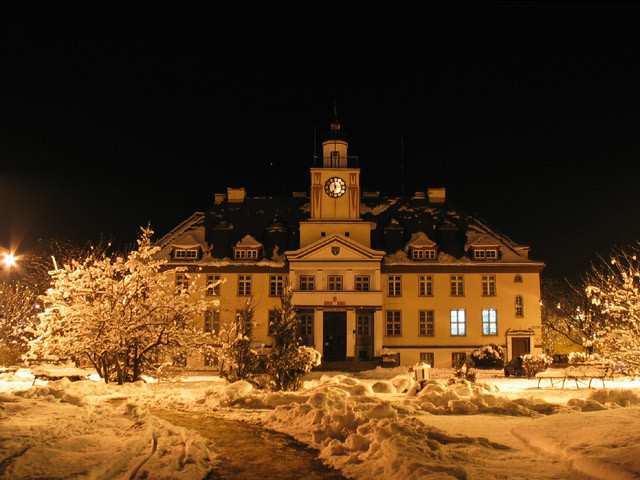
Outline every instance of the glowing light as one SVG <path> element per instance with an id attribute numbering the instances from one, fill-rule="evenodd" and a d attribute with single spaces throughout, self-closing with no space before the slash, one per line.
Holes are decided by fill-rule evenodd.
<path id="1" fill-rule="evenodd" d="M 16 256 L 12 253 L 5 253 L 3 257 L 2 262 L 5 268 L 9 269 L 15 267 L 17 264 L 17 260 Z"/>

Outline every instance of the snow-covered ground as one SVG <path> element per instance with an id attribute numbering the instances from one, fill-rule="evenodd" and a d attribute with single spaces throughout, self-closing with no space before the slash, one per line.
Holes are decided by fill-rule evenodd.
<path id="1" fill-rule="evenodd" d="M 299 393 L 260 392 L 244 381 L 231 384 L 217 377 L 183 377 L 171 382 L 106 385 L 99 380 L 35 382 L 29 369 L 0 375 L 0 478 L 201 478 L 219 462 L 225 461 L 217 455 L 215 441 L 183 428 L 176 427 L 148 412 L 152 409 L 179 410 L 193 416 L 216 415 L 253 422 L 287 434 L 316 449 L 323 462 L 341 471 L 347 478 L 368 479 L 558 478 L 640 478 L 640 382 L 626 379 L 606 384 L 614 389 L 538 388 L 535 380 L 504 378 L 484 373 L 476 385 L 464 382 L 446 385 L 446 372 L 433 372 L 437 378 L 416 395 L 416 385 L 404 368 L 377 370 L 348 375 L 337 372 L 311 372 Z"/>

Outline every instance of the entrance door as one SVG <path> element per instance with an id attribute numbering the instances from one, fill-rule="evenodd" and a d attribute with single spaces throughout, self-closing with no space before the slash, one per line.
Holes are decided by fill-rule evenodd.
<path id="1" fill-rule="evenodd" d="M 512 358 L 518 357 L 518 356 L 530 353 L 530 337 L 512 337 Z"/>
<path id="2" fill-rule="evenodd" d="M 324 312 L 323 321 L 323 356 L 325 361 L 342 361 L 346 360 L 346 312 Z"/>
<path id="3" fill-rule="evenodd" d="M 365 361 L 367 360 L 371 360 L 373 356 L 373 312 L 369 311 L 358 311 L 356 314 L 356 351 L 357 359 Z"/>

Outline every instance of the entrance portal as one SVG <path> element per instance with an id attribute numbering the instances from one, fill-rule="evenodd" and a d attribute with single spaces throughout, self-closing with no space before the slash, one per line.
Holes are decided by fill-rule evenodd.
<path id="1" fill-rule="evenodd" d="M 517 356 L 528 354 L 530 353 L 530 337 L 512 337 L 512 358 L 519 357 Z"/>
<path id="2" fill-rule="evenodd" d="M 336 312 L 326 311 L 323 317 L 323 361 L 342 361 L 346 360 L 346 312 Z"/>

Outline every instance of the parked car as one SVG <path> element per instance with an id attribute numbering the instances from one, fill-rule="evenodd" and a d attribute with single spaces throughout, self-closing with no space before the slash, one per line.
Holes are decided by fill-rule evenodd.
<path id="1" fill-rule="evenodd" d="M 526 372 L 523 364 L 523 360 L 521 356 L 517 356 L 519 357 L 514 357 L 511 361 L 506 364 L 504 368 L 504 373 L 505 377 L 513 376 L 520 377 L 526 376 Z"/>

